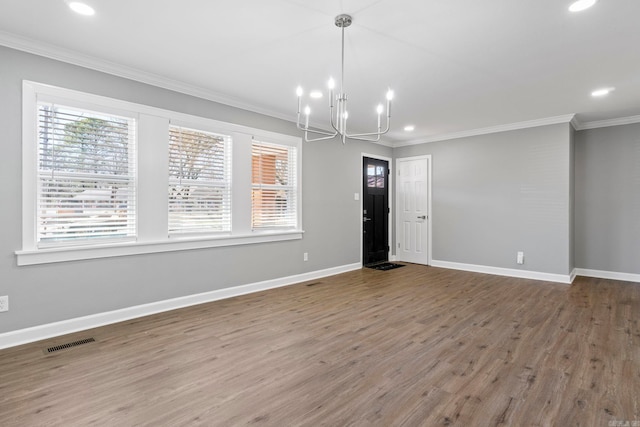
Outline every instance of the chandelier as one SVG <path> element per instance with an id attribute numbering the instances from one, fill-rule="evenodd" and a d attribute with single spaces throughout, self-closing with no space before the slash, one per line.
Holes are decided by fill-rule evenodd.
<path id="1" fill-rule="evenodd" d="M 297 119 L 297 128 L 304 131 L 305 141 L 309 142 L 322 140 L 331 139 L 339 135 L 343 144 L 349 139 L 368 141 L 372 142 L 379 141 L 381 136 L 387 133 L 390 127 L 391 107 L 391 101 L 393 97 L 393 91 L 388 90 L 386 97 L 386 122 L 383 130 L 382 126 L 382 122 L 381 118 L 385 110 L 382 104 L 379 104 L 376 109 L 377 117 L 377 130 L 374 132 L 348 134 L 347 126 L 349 115 L 347 107 L 347 96 L 344 90 L 344 30 L 352 24 L 352 18 L 350 15 L 342 14 L 335 17 L 335 25 L 341 29 L 342 35 L 342 45 L 340 92 L 334 96 L 335 82 L 331 77 L 328 82 L 329 95 L 329 119 L 330 125 L 333 131 L 325 131 L 318 129 L 310 128 L 309 124 L 311 113 L 311 108 L 307 105 L 304 109 L 304 126 L 301 122 L 301 108 L 303 93 L 302 87 L 298 86 L 296 92 L 298 100 Z M 309 95 L 314 98 L 314 92 Z M 322 97 L 319 93 L 316 97 Z"/>

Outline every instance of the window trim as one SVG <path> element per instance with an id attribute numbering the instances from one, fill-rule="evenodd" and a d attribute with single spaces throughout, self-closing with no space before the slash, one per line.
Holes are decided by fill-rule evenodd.
<path id="1" fill-rule="evenodd" d="M 183 132 L 192 132 L 217 137 L 222 139 L 222 167 L 215 170 L 222 174 L 224 178 L 211 179 L 204 181 L 192 180 L 186 180 L 188 186 L 192 185 L 198 188 L 202 188 L 209 189 L 213 188 L 222 189 L 223 199 L 222 203 L 223 221 L 221 221 L 222 229 L 214 230 L 207 230 L 201 226 L 199 228 L 185 226 L 189 221 L 179 224 L 183 226 L 172 229 L 171 213 L 172 203 L 170 198 L 168 202 L 169 215 L 168 228 L 169 236 L 194 236 L 200 234 L 224 234 L 232 231 L 232 213 L 231 209 L 232 187 L 231 175 L 232 167 L 232 146 L 233 144 L 231 135 L 225 135 L 176 125 L 175 123 L 169 123 L 169 133 L 174 132 L 180 132 L 181 139 Z M 168 184 L 167 190 L 178 185 L 182 182 L 180 178 L 171 177 L 171 171 L 169 171 Z M 169 159 L 171 159 L 171 142 L 169 145 Z M 184 161 L 184 157 L 179 156 L 179 162 Z M 208 172 L 212 172 L 209 168 Z"/>
<path id="2" fill-rule="evenodd" d="M 24 80 L 23 84 L 22 139 L 22 249 L 15 251 L 18 266 L 90 259 L 241 245 L 302 239 L 302 171 L 302 147 L 301 138 L 154 107 Z M 38 248 L 36 240 L 37 208 L 37 106 L 38 100 L 52 98 L 57 102 L 66 101 L 74 105 L 97 111 L 114 111 L 140 120 L 138 127 L 138 203 L 136 212 L 138 228 L 135 242 L 101 243 L 73 246 Z M 168 236 L 168 204 L 167 186 L 157 180 L 161 172 L 149 167 L 150 163 L 166 161 L 168 170 L 168 155 L 149 142 L 149 135 L 145 136 L 145 130 L 157 138 L 162 137 L 168 148 L 168 123 L 218 133 L 229 133 L 232 137 L 232 231 L 227 233 Z M 297 167 L 298 200 L 297 225 L 295 229 L 277 230 L 251 230 L 251 143 L 254 138 L 279 144 L 295 146 L 298 158 Z M 160 206 L 167 210 L 165 214 L 145 222 L 150 212 L 157 212 Z M 158 132 L 158 126 L 166 121 L 166 136 Z M 153 161 L 143 156 L 155 151 Z M 164 235 L 158 232 L 164 220 Z M 161 188 L 164 192 L 165 198 L 156 193 Z M 168 172 L 165 178 L 168 185 Z"/>
<path id="3" fill-rule="evenodd" d="M 127 120 L 127 134 L 125 138 L 127 156 L 126 161 L 125 173 L 116 174 L 100 173 L 71 165 L 75 170 L 70 171 L 63 168 L 69 166 L 64 155 L 68 149 L 59 145 L 63 142 L 60 135 L 50 135 L 51 127 L 47 126 L 46 132 L 51 139 L 52 146 L 51 153 L 58 151 L 63 154 L 59 163 L 53 158 L 48 158 L 48 165 L 42 165 L 42 154 L 36 160 L 36 205 L 42 208 L 36 212 L 36 240 L 36 244 L 39 249 L 53 247 L 81 246 L 98 242 L 124 242 L 134 240 L 137 233 L 135 195 L 135 190 L 137 179 L 137 167 L 136 148 L 137 144 L 136 129 L 137 121 L 134 114 L 128 114 L 124 115 L 105 109 L 97 113 L 83 106 L 79 107 L 52 102 L 42 99 L 37 102 L 37 116 L 38 123 L 42 123 L 43 113 L 47 108 L 51 108 L 50 113 L 52 122 L 62 123 L 68 115 L 77 112 L 88 118 L 93 118 L 97 115 L 110 117 L 108 119 Z M 67 233 L 68 229 L 55 231 L 53 236 L 48 238 L 41 228 L 43 219 L 42 203 L 46 203 L 47 196 L 43 191 L 43 184 L 68 180 L 75 181 L 79 180 L 98 183 L 107 181 L 123 183 L 127 195 L 125 235 L 116 236 L 105 233 L 102 228 L 97 230 L 99 235 L 95 240 L 86 236 L 74 239 Z M 40 133 L 42 126 L 37 125 L 38 135 L 37 142 L 38 152 L 42 153 Z M 79 115 L 67 122 L 76 124 L 81 116 Z M 56 214 L 54 219 L 54 223 L 61 218 Z M 64 209 L 70 209 L 71 205 L 67 205 Z M 115 213 L 108 208 L 107 212 Z M 133 213 L 133 221 L 129 218 Z"/>
<path id="4" fill-rule="evenodd" d="M 291 174 L 291 170 L 287 167 L 287 172 L 293 184 L 288 184 L 282 187 L 276 184 L 269 184 L 253 182 L 253 166 L 254 146 L 269 147 L 279 149 L 286 148 L 288 157 L 292 154 L 289 148 L 293 148 L 294 158 L 293 163 L 294 172 L 299 171 L 299 163 L 301 160 L 299 157 L 297 147 L 293 147 L 287 144 L 283 144 L 269 140 L 260 140 L 253 137 L 252 142 L 252 200 L 254 191 L 265 189 L 271 191 L 281 189 L 294 193 L 293 200 L 295 203 L 295 208 L 296 218 L 300 208 L 301 195 L 299 191 L 300 187 L 298 181 L 298 176 Z M 253 217 L 255 213 L 253 199 L 251 208 L 252 214 L 252 229 L 255 233 L 267 230 L 289 230 L 298 228 L 300 224 L 286 225 L 256 226 L 253 221 Z"/>

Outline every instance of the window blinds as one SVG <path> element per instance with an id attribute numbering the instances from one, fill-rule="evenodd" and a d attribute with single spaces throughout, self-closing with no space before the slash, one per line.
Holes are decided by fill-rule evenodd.
<path id="1" fill-rule="evenodd" d="M 272 228 L 295 228 L 297 224 L 297 211 L 298 207 L 297 194 L 297 156 L 295 147 L 262 142 L 254 140 L 252 144 L 252 229 L 256 230 Z"/>
<path id="2" fill-rule="evenodd" d="M 169 131 L 169 234 L 208 232 L 229 232 L 231 228 L 231 187 L 230 183 L 231 145 L 231 137 L 171 125 Z"/>
<path id="3" fill-rule="evenodd" d="M 47 103 L 38 103 L 38 177 L 37 204 L 37 240 L 39 246 L 88 242 L 97 239 L 134 239 L 136 234 L 135 211 L 136 206 L 135 179 L 135 119 L 126 118 Z"/>

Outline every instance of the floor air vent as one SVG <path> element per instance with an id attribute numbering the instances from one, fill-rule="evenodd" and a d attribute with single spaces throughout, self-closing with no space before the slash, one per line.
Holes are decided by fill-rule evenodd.
<path id="1" fill-rule="evenodd" d="M 84 339 L 56 346 L 50 347 L 44 350 L 44 354 L 48 354 L 62 350 L 71 348 L 85 344 L 92 343 L 90 342 L 95 342 L 95 338 L 86 338 L 88 339 Z"/>

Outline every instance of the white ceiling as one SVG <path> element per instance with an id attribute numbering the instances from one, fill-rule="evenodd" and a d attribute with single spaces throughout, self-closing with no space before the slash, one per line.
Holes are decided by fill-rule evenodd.
<path id="1" fill-rule="evenodd" d="M 329 76 L 340 78 L 340 30 L 334 24 L 334 17 L 344 12 L 353 15 L 354 23 L 346 30 L 345 91 L 349 96 L 350 121 L 355 130 L 366 131 L 375 126 L 375 107 L 390 86 L 395 92 L 391 130 L 386 140 L 398 144 L 431 139 L 472 130 L 576 114 L 580 123 L 640 116 L 640 0 L 600 0 L 592 9 L 579 13 L 568 13 L 569 0 L 235 0 L 85 0 L 98 12 L 90 18 L 71 13 L 64 0 L 0 0 L 0 43 L 127 76 L 286 119 L 295 120 L 297 84 L 309 89 L 324 89 Z M 327 99 L 312 104 L 317 124 L 323 123 Z M 617 89 L 606 98 L 592 98 L 590 92 L 606 85 Z M 416 125 L 413 133 L 402 131 L 406 124 Z"/>

